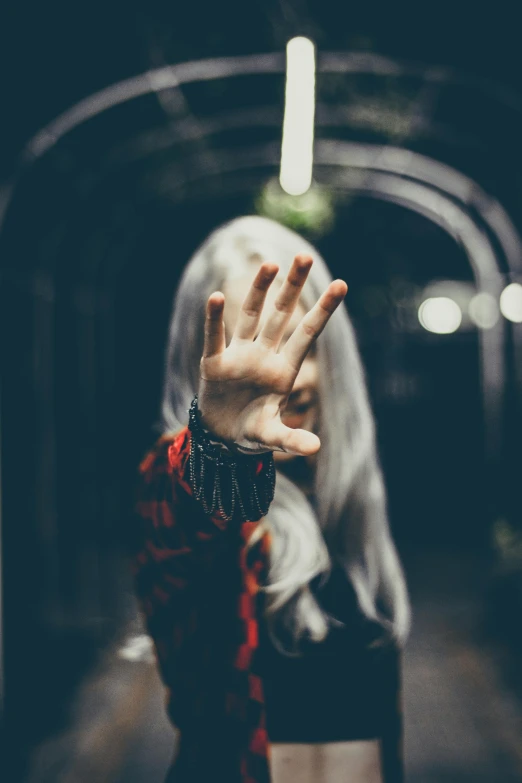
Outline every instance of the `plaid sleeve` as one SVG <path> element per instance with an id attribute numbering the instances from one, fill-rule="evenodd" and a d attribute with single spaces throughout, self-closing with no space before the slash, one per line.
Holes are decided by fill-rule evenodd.
<path id="1" fill-rule="evenodd" d="M 176 780 L 187 781 L 197 779 L 193 772 L 206 764 L 212 736 L 223 737 L 224 768 L 234 770 L 234 775 L 226 773 L 227 780 L 268 782 L 266 737 L 260 680 L 250 671 L 250 649 L 257 646 L 257 629 L 253 594 L 259 543 L 249 551 L 255 562 L 247 562 L 244 544 L 257 524 L 228 522 L 220 514 L 208 515 L 193 497 L 187 477 L 191 434 L 187 427 L 174 437 L 161 439 L 140 465 L 136 511 L 137 544 L 133 558 L 135 587 L 146 621 L 147 628 L 154 641 L 160 674 L 168 690 L 168 714 L 182 732 L 181 752 L 176 762 Z M 235 743 L 227 735 L 228 727 L 237 725 L 238 715 L 245 730 L 238 731 Z M 244 726 L 246 713 L 250 710 L 248 725 Z M 183 764 L 188 765 L 185 775 Z"/>
<path id="2" fill-rule="evenodd" d="M 187 667 L 197 669 L 201 649 L 197 646 L 208 622 L 205 606 L 215 589 L 215 579 L 221 561 L 231 563 L 232 550 L 240 545 L 239 526 L 227 520 L 218 512 L 209 516 L 193 497 L 187 477 L 191 434 L 187 427 L 175 436 L 161 438 L 140 464 L 135 512 L 133 566 L 134 586 L 145 620 L 147 629 L 154 641 L 160 673 L 171 694 L 169 711 L 175 723 L 180 724 L 182 713 L 173 718 L 172 705 L 177 704 L 181 713 L 190 711 L 188 691 L 186 703 L 182 695 L 188 686 Z"/>
<path id="3" fill-rule="evenodd" d="M 190 432 L 185 428 L 173 438 L 161 438 L 140 465 L 135 510 L 133 568 L 135 590 L 145 617 L 148 629 L 155 641 L 161 665 L 176 644 L 191 625 L 190 612 L 195 610 L 194 588 L 196 582 L 199 595 L 206 571 L 227 544 L 228 536 L 224 535 L 228 524 L 219 514 L 207 515 L 192 496 L 186 476 L 190 445 Z M 168 652 L 163 638 L 166 628 L 169 633 Z"/>

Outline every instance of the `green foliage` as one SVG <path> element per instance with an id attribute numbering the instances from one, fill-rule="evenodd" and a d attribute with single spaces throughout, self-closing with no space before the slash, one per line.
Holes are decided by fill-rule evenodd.
<path id="1" fill-rule="evenodd" d="M 313 236 L 320 236 L 331 230 L 335 218 L 333 197 L 330 191 L 314 182 L 307 192 L 299 196 L 292 196 L 283 191 L 277 179 L 273 178 L 265 185 L 255 202 L 256 211 L 260 214 L 273 219 L 297 231 L 301 231 Z"/>

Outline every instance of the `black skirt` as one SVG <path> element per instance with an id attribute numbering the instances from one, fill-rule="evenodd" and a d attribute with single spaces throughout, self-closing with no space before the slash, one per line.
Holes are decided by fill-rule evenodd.
<path id="1" fill-rule="evenodd" d="M 265 624 L 262 625 L 256 668 L 263 678 L 268 736 L 272 743 L 323 743 L 356 740 L 380 740 L 384 783 L 402 783 L 404 777 L 402 747 L 401 656 L 396 644 L 386 640 L 380 625 L 365 618 L 358 607 L 354 591 L 341 568 L 335 568 L 326 584 L 312 586 L 321 607 L 343 625 L 333 625 L 326 639 L 319 643 L 303 642 L 300 655 L 286 655 L 274 643 Z M 377 640 L 382 640 L 380 646 L 369 646 Z"/>

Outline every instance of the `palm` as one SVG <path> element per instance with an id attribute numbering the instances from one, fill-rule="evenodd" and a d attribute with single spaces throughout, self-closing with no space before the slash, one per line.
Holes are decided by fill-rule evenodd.
<path id="1" fill-rule="evenodd" d="M 240 311 L 230 344 L 226 346 L 223 319 L 224 299 L 223 294 L 215 293 L 208 299 L 205 329 L 205 347 L 200 369 L 199 405 L 204 425 L 219 437 L 242 447 L 261 451 L 276 450 L 306 455 L 315 453 L 321 445 L 317 436 L 310 432 L 286 427 L 281 420 L 281 415 L 302 363 L 309 349 L 346 293 L 347 287 L 343 281 L 333 281 L 311 310 L 303 317 L 281 351 L 278 351 L 285 329 L 294 311 L 313 260 L 305 256 L 297 256 L 278 295 L 273 309 L 256 337 L 267 291 L 279 270 L 276 265 L 264 263 L 259 270 Z"/>

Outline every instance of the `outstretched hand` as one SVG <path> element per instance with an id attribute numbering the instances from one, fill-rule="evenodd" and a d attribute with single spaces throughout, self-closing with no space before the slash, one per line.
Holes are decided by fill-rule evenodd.
<path id="1" fill-rule="evenodd" d="M 348 285 L 342 280 L 333 280 L 312 309 L 301 320 L 282 349 L 278 351 L 286 327 L 296 307 L 313 261 L 310 256 L 297 255 L 278 294 L 273 307 L 260 331 L 256 336 L 267 293 L 279 270 L 277 264 L 265 262 L 261 265 L 242 305 L 230 343 L 226 346 L 224 320 L 225 296 L 220 292 L 214 292 L 208 299 L 206 311 L 204 352 L 200 364 L 200 386 L 198 392 L 198 405 L 203 426 L 221 440 L 252 451 L 281 451 L 306 456 L 316 453 L 320 447 L 319 437 L 305 430 L 289 428 L 282 423 L 281 416 L 301 366 L 310 348 L 346 294 Z"/>

